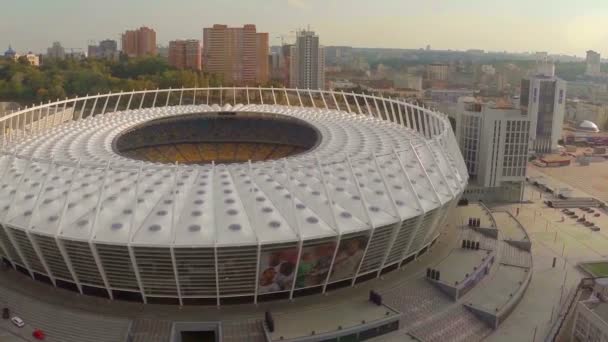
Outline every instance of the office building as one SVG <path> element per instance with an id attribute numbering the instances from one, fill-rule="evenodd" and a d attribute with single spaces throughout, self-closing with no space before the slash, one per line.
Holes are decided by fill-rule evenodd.
<path id="1" fill-rule="evenodd" d="M 296 44 L 291 47 L 290 56 L 290 85 L 292 88 L 315 89 L 321 89 L 325 88 L 325 52 L 319 41 L 319 36 L 312 31 L 307 31 L 303 30 L 297 32 Z"/>
<path id="2" fill-rule="evenodd" d="M 543 63 L 534 75 L 523 79 L 521 83 L 521 87 L 520 104 L 522 113 L 528 116 L 531 121 L 532 127 L 531 135 L 532 143 L 532 149 L 537 153 L 549 153 L 557 150 L 559 141 L 561 137 L 565 108 L 566 91 L 567 85 L 565 81 L 554 76 L 554 67 L 552 63 Z"/>
<path id="3" fill-rule="evenodd" d="M 449 77 L 449 65 L 445 64 L 433 63 L 435 64 L 430 64 L 426 66 L 426 72 L 427 80 L 432 81 L 447 81 Z"/>
<path id="4" fill-rule="evenodd" d="M 156 33 L 153 29 L 146 27 L 142 27 L 138 29 L 126 31 L 122 36 L 122 52 L 130 57 L 139 57 L 148 55 L 157 56 L 156 37 Z"/>
<path id="5" fill-rule="evenodd" d="M 601 64 L 601 58 L 600 54 L 592 50 L 588 50 L 586 54 L 586 68 L 585 75 L 587 76 L 596 77 L 601 76 L 601 72 L 600 68 Z"/>
<path id="6" fill-rule="evenodd" d="M 199 71 L 202 70 L 201 51 L 200 40 L 177 40 L 169 42 L 169 50 L 168 61 L 171 66 L 181 69 L 190 69 Z"/>
<path id="7" fill-rule="evenodd" d="M 115 60 L 118 59 L 118 46 L 117 41 L 108 39 L 102 41 L 97 45 L 88 45 L 88 58 Z"/>
<path id="8" fill-rule="evenodd" d="M 268 62 L 269 42 L 268 33 L 256 32 L 256 25 L 246 25 L 232 28 L 225 25 L 216 24 L 212 28 L 204 28 L 203 41 L 203 66 L 206 72 L 222 77 L 223 85 L 247 85 L 262 84 L 268 82 L 269 72 Z"/>
<path id="9" fill-rule="evenodd" d="M 456 116 L 456 136 L 470 176 L 470 182 L 464 197 L 471 200 L 518 202 L 523 198 L 524 185 L 529 148 L 531 123 L 529 118 L 522 114 L 520 110 L 507 100 L 501 99 L 494 101 L 487 101 L 471 97 L 461 97 L 458 102 Z"/>
<path id="10" fill-rule="evenodd" d="M 580 301 L 576 304 L 576 309 L 574 319 L 574 326 L 572 330 L 571 341 L 608 341 L 608 278 L 597 278 L 592 280 L 594 282 L 592 293 L 588 299 Z"/>
<path id="11" fill-rule="evenodd" d="M 57 59 L 61 60 L 66 58 L 66 55 L 65 50 L 62 46 L 60 42 L 54 42 L 51 47 L 47 49 L 47 55 L 46 57 L 50 59 Z"/>

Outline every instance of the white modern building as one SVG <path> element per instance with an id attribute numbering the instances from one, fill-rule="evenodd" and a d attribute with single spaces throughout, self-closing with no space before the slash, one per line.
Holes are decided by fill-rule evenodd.
<path id="1" fill-rule="evenodd" d="M 319 36 L 312 31 L 301 30 L 297 34 L 296 43 L 291 47 L 290 56 L 290 86 L 305 89 L 321 89 L 325 88 L 325 53 L 324 49 L 319 42 Z"/>
<path id="2" fill-rule="evenodd" d="M 490 101 L 488 103 L 472 97 L 462 97 L 458 102 L 456 114 L 456 131 L 457 139 L 471 179 L 465 195 L 466 198 L 476 200 L 516 202 L 522 200 L 526 171 L 526 166 L 529 148 L 531 121 L 527 116 L 521 114 L 520 110 L 503 100 L 503 103 Z"/>
<path id="3" fill-rule="evenodd" d="M 593 77 L 596 77 L 601 76 L 601 58 L 600 54 L 592 50 L 588 50 L 586 56 L 586 70 L 585 75 Z"/>
<path id="4" fill-rule="evenodd" d="M 531 132 L 532 148 L 536 153 L 549 153 L 557 150 L 559 141 L 561 137 L 563 123 L 565 112 L 565 105 L 567 82 L 554 76 L 555 66 L 551 63 L 543 63 L 539 67 L 537 72 L 532 76 L 522 79 L 521 86 L 520 104 L 522 113 L 528 116 L 531 122 L 532 128 Z"/>
<path id="5" fill-rule="evenodd" d="M 572 331 L 571 341 L 594 341 L 603 342 L 608 341 L 608 278 L 594 279 L 595 283 L 593 293 L 588 300 L 581 301 L 577 303 L 574 322 L 574 327 Z"/>

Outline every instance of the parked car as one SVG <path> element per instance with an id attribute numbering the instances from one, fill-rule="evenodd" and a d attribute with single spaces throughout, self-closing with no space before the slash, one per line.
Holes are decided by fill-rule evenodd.
<path id="1" fill-rule="evenodd" d="M 26 324 L 24 322 L 20 317 L 14 316 L 11 318 L 11 322 L 18 327 L 21 328 Z"/>

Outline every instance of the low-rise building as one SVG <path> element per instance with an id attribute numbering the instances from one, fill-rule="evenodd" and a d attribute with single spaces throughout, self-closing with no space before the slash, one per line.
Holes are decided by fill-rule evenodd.
<path id="1" fill-rule="evenodd" d="M 574 341 L 596 341 L 601 342 L 608 341 L 608 278 L 595 279 L 593 291 L 589 299 L 581 301 L 577 303 L 571 340 Z"/>

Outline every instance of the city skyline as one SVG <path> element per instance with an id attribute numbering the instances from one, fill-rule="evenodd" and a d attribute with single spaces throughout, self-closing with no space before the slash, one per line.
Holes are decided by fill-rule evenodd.
<path id="1" fill-rule="evenodd" d="M 289 41 L 294 41 L 293 30 L 309 26 L 322 36 L 322 45 L 347 45 L 356 47 L 417 49 L 430 45 L 433 49 L 444 50 L 482 49 L 488 51 L 530 52 L 535 51 L 547 51 L 551 53 L 583 56 L 589 48 L 608 56 L 608 33 L 603 27 L 604 18 L 608 15 L 608 5 L 598 0 L 586 0 L 575 4 L 566 0 L 527 2 L 520 0 L 494 4 L 490 7 L 480 0 L 470 0 L 456 4 L 433 1 L 418 3 L 411 1 L 383 0 L 382 5 L 362 0 L 278 0 L 228 1 L 210 0 L 203 3 L 192 0 L 178 0 L 169 4 L 139 0 L 124 2 L 113 0 L 97 3 L 83 3 L 73 0 L 59 0 L 52 3 L 36 3 L 32 0 L 26 0 L 5 5 L 5 12 L 12 14 L 0 22 L 0 46 L 7 48 L 9 44 L 19 52 L 29 51 L 42 52 L 55 41 L 60 41 L 67 48 L 85 49 L 89 41 L 100 41 L 108 38 L 118 40 L 121 33 L 130 27 L 149 26 L 157 31 L 159 45 L 166 46 L 171 39 L 202 39 L 203 28 L 219 23 L 235 26 L 254 23 L 260 32 L 269 32 L 271 46 L 280 43 L 282 34 Z M 32 30 L 31 22 L 36 22 L 40 29 Z M 347 7 L 349 15 L 343 15 Z M 90 13 L 103 14 L 94 16 Z"/>

